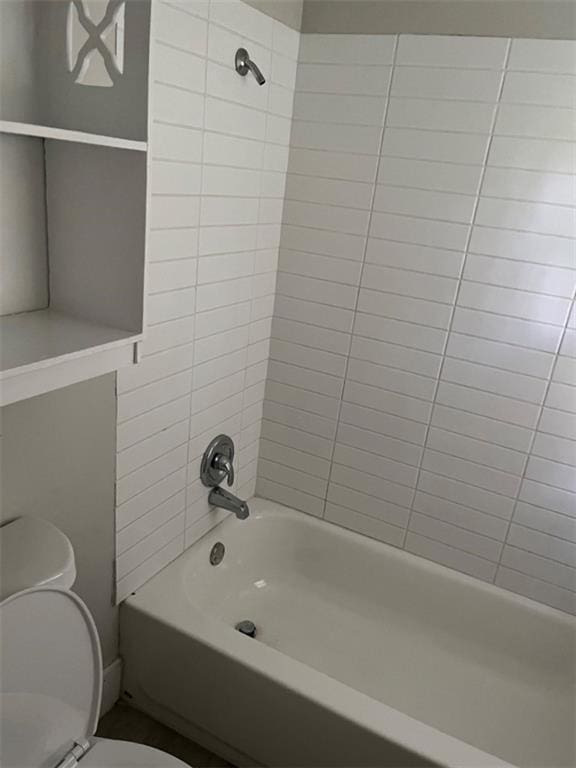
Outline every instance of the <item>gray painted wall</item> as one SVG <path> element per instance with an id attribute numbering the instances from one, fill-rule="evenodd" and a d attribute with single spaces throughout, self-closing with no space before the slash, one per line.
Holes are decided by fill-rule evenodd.
<path id="1" fill-rule="evenodd" d="M 41 139 L 3 134 L 0 137 L 0 275 L 0 316 L 43 308 L 48 305 L 48 273 L 44 150 L 44 143 Z"/>
<path id="2" fill-rule="evenodd" d="M 9 117 L 5 107 L 9 105 L 13 115 L 28 116 L 32 122 L 38 115 L 38 99 L 37 90 L 33 86 L 35 74 L 34 60 L 30 53 L 35 50 L 35 18 L 33 3 L 16 0 L 0 0 L 0 50 L 2 62 L 0 69 L 0 92 L 2 96 L 0 107 L 1 119 L 17 119 Z"/>
<path id="3" fill-rule="evenodd" d="M 381 34 L 404 33 L 576 39 L 576 2 L 572 0 L 305 0 L 302 24 L 302 33 L 344 34 Z"/>
<path id="4" fill-rule="evenodd" d="M 243 0 L 249 5 L 294 29 L 300 30 L 302 21 L 303 5 L 304 0 Z"/>
<path id="5" fill-rule="evenodd" d="M 116 430 L 115 373 L 103 376 L 5 407 L 0 411 L 2 437 L 0 515 L 2 521 L 25 513 L 47 519 L 66 533 L 74 546 L 78 575 L 74 589 L 87 604 L 97 624 L 102 645 L 104 666 L 114 660 L 118 652 L 118 632 L 117 609 L 113 604 L 115 444 Z"/>

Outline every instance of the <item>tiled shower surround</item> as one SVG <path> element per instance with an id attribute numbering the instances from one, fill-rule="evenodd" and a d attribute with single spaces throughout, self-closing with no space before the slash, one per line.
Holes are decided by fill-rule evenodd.
<path id="1" fill-rule="evenodd" d="M 576 612 L 576 419 L 575 230 L 575 46 L 572 42 L 424 36 L 302 35 L 293 112 L 292 105 L 300 35 L 241 2 L 157 1 L 154 9 L 153 192 L 148 289 L 148 330 L 142 365 L 118 375 L 117 598 L 124 598 L 222 518 L 210 509 L 198 476 L 200 455 L 212 436 L 227 431 L 236 441 L 241 466 L 235 492 L 248 497 L 256 487 L 259 494 L 562 609 Z M 263 88 L 235 74 L 230 61 L 242 43 L 269 79 Z"/>
<path id="2" fill-rule="evenodd" d="M 222 512 L 209 510 L 207 489 L 199 481 L 200 457 L 213 436 L 225 431 L 235 439 L 239 460 L 235 492 L 249 497 L 254 492 L 261 418 L 270 336 L 299 34 L 238 0 L 205 2 L 201 0 L 154 0 L 152 23 L 152 193 L 148 273 L 147 332 L 141 365 L 118 373 L 117 486 L 117 597 L 122 600 L 221 519 Z M 233 69 L 234 53 L 244 45 L 267 76 L 267 86 L 260 88 L 252 77 L 240 78 Z"/>
<path id="3" fill-rule="evenodd" d="M 576 332 L 574 323 L 575 257 L 575 209 L 576 45 L 569 42 L 423 36 L 302 36 L 257 487 L 259 494 L 567 611 L 576 612 Z"/>

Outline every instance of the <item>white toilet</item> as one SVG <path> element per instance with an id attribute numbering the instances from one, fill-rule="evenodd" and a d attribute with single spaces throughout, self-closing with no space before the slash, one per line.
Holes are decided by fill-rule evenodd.
<path id="1" fill-rule="evenodd" d="M 102 667 L 100 645 L 93 619 L 84 603 L 70 591 L 76 576 L 73 548 L 67 537 L 54 526 L 38 519 L 23 517 L 0 527 L 0 734 L 0 765 L 4 768 L 126 768 L 188 768 L 183 762 L 158 750 L 135 743 L 95 738 L 102 691 Z"/>

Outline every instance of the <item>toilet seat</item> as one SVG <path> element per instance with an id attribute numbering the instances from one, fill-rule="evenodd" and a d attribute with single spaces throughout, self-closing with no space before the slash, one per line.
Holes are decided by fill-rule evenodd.
<path id="1" fill-rule="evenodd" d="M 55 587 L 34 587 L 11 595 L 0 603 L 0 710 L 2 737 L 0 741 L 0 765 L 4 768 L 153 768 L 186 768 L 184 763 L 159 751 L 139 744 L 94 738 L 99 716 L 102 687 L 102 668 L 100 646 L 95 624 L 85 604 L 71 591 Z"/>
<path id="2" fill-rule="evenodd" d="M 159 750 L 140 744 L 122 741 L 103 739 L 96 739 L 91 748 L 80 761 L 79 768 L 189 768 L 189 766 L 178 759 Z"/>
<path id="3" fill-rule="evenodd" d="M 51 587 L 34 587 L 9 596 L 0 603 L 0 643 L 2 650 L 0 684 L 0 715 L 2 719 L 2 739 L 0 745 L 0 764 L 9 768 L 53 768 L 69 754 L 75 744 L 87 745 L 97 728 L 102 688 L 102 667 L 99 641 L 93 619 L 84 603 L 70 591 Z"/>

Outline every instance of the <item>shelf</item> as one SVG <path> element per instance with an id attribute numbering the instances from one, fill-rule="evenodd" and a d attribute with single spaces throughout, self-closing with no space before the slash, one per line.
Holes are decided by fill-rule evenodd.
<path id="1" fill-rule="evenodd" d="M 114 148 L 145 152 L 147 148 L 146 142 L 128 140 L 110 136 L 100 135 L 20 122 L 0 121 L 0 133 L 3 133 L 64 141 Z"/>
<path id="2" fill-rule="evenodd" d="M 133 345 L 142 339 L 142 335 L 88 322 L 48 309 L 0 318 L 0 405 L 4 405 L 117 369 L 134 361 Z"/>

